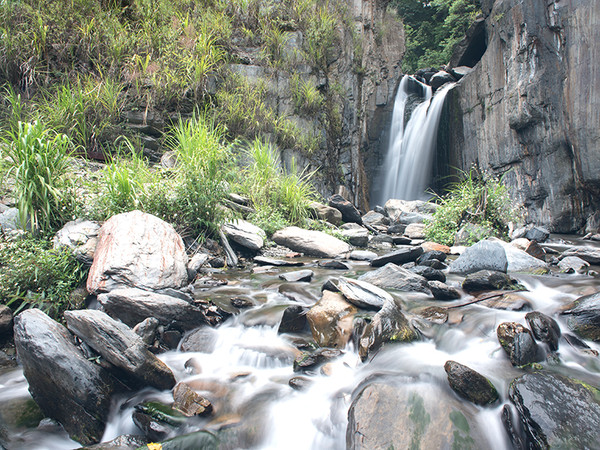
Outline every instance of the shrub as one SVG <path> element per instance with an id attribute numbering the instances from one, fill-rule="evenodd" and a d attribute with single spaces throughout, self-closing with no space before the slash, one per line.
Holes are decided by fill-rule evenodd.
<path id="1" fill-rule="evenodd" d="M 29 228 L 35 233 L 47 233 L 60 226 L 67 220 L 71 218 L 72 211 L 69 206 L 73 200 L 72 185 L 67 177 L 68 161 L 70 153 L 70 140 L 64 135 L 54 133 L 39 122 L 29 123 L 19 122 L 17 130 L 9 132 L 4 141 L 6 152 L 11 165 L 7 175 L 14 178 L 15 184 L 14 194 L 19 213 L 21 225 L 25 228 L 29 222 Z"/>
<path id="2" fill-rule="evenodd" d="M 52 245 L 49 241 L 30 238 L 9 239 L 0 234 L 0 302 L 9 306 L 16 312 L 28 307 L 37 307 L 42 309 L 54 318 L 59 318 L 64 310 L 83 306 L 74 304 L 71 294 L 87 277 L 87 270 L 75 258 L 69 249 L 52 249 Z"/>
<path id="3" fill-rule="evenodd" d="M 470 238 L 471 243 L 490 236 L 506 238 L 508 231 L 508 223 L 516 218 L 516 209 L 512 204 L 505 186 L 497 179 L 488 175 L 478 174 L 476 168 L 464 174 L 464 179 L 450 186 L 446 195 L 442 197 L 438 197 L 439 207 L 433 215 L 433 219 L 426 224 L 425 232 L 427 239 L 446 245 L 453 245 L 455 235 L 464 225 L 469 224 L 479 225 L 477 235 Z"/>

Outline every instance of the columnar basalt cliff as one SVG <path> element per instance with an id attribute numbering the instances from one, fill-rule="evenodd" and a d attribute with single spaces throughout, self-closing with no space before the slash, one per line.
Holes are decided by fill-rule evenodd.
<path id="1" fill-rule="evenodd" d="M 456 53 L 451 65 L 468 65 L 475 68 L 464 77 L 448 97 L 445 118 L 439 137 L 441 148 L 437 163 L 437 175 L 447 175 L 450 166 L 466 170 L 473 164 L 503 177 L 513 196 L 525 206 L 527 220 L 546 225 L 555 232 L 568 232 L 582 229 L 590 215 L 596 211 L 600 202 L 600 72 L 598 65 L 600 53 L 600 2 L 584 0 L 484 0 L 481 6 L 486 19 L 473 27 L 469 37 Z"/>

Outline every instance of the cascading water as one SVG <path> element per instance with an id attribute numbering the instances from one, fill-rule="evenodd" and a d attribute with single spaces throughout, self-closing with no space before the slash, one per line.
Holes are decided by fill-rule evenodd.
<path id="1" fill-rule="evenodd" d="M 441 89 L 432 97 L 432 92 L 430 87 L 405 74 L 401 82 L 395 100 L 390 133 L 390 139 L 384 167 L 383 187 L 379 196 L 379 203 L 383 204 L 390 198 L 413 200 L 423 198 L 430 181 L 432 160 L 436 150 L 437 131 L 442 109 L 446 95 L 454 84 L 448 84 Z M 407 106 L 416 93 L 422 101 L 414 110 L 405 126 L 405 119 Z"/>

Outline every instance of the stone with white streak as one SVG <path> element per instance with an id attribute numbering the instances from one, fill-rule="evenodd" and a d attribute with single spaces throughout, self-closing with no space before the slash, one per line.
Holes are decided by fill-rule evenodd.
<path id="1" fill-rule="evenodd" d="M 266 238 L 266 234 L 261 228 L 256 226 L 249 222 L 242 220 L 227 221 L 223 226 L 223 231 L 230 240 L 240 245 L 253 251 L 259 251 L 264 245 L 264 241 Z"/>

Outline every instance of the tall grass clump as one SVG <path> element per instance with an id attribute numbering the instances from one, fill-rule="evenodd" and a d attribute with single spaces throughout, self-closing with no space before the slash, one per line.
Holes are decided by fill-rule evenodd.
<path id="1" fill-rule="evenodd" d="M 469 240 L 471 244 L 481 239 L 492 236 L 506 238 L 508 234 L 508 224 L 516 219 L 516 209 L 512 203 L 506 188 L 499 179 L 486 174 L 480 174 L 476 169 L 472 169 L 468 172 L 464 172 L 462 180 L 450 185 L 447 194 L 437 199 L 439 207 L 434 214 L 432 220 L 426 224 L 425 232 L 427 239 L 446 245 L 453 245 L 456 233 L 464 226 L 468 224 L 477 225 L 477 235 L 472 236 Z"/>
<path id="2" fill-rule="evenodd" d="M 281 165 L 280 159 L 275 148 L 269 144 L 257 139 L 249 145 L 245 152 L 247 166 L 243 174 L 244 178 L 242 188 L 251 199 L 257 212 L 250 216 L 250 220 L 270 234 L 288 224 L 303 225 L 308 216 L 308 205 L 317 198 L 316 191 L 310 182 L 315 172 L 298 171 L 295 162 L 292 162 L 292 166 L 289 171 L 285 171 Z"/>
<path id="3" fill-rule="evenodd" d="M 290 88 L 296 111 L 304 115 L 309 116 L 319 113 L 323 105 L 324 101 L 323 96 L 316 87 L 307 80 L 301 78 L 298 74 L 294 74 L 290 80 Z"/>
<path id="4" fill-rule="evenodd" d="M 71 153 L 71 146 L 68 137 L 62 134 L 57 134 L 47 128 L 41 122 L 27 123 L 19 122 L 16 130 L 8 133 L 4 140 L 5 149 L 10 165 L 7 176 L 13 178 L 15 183 L 14 192 L 15 199 L 19 212 L 19 218 L 22 226 L 30 229 L 35 233 L 48 233 L 60 226 L 69 219 L 72 212 L 69 207 L 73 200 L 73 196 L 71 180 L 67 177 L 68 159 Z"/>

